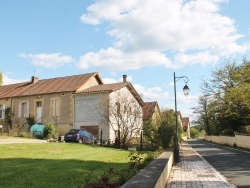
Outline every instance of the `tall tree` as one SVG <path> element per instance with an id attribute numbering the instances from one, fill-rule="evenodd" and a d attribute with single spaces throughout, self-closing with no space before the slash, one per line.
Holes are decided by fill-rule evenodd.
<path id="1" fill-rule="evenodd" d="M 142 121 L 142 108 L 140 105 L 132 95 L 126 92 L 118 91 L 117 90 L 116 94 L 111 97 L 101 100 L 100 107 L 100 111 L 102 118 L 103 122 L 106 123 L 111 126 L 114 131 L 115 131 L 117 135 L 118 145 L 124 147 L 128 143 L 135 137 L 139 137 L 143 122 Z"/>
<path id="2" fill-rule="evenodd" d="M 2 73 L 0 71 L 0 87 L 2 85 L 3 79 Z"/>
<path id="3" fill-rule="evenodd" d="M 198 121 L 205 117 L 207 122 L 203 122 L 206 127 L 208 132 L 212 132 L 217 134 L 233 134 L 234 131 L 237 131 L 240 126 L 244 126 L 250 124 L 250 97 L 248 92 L 250 85 L 250 62 L 243 58 L 243 63 L 239 65 L 234 61 L 232 63 L 231 59 L 225 61 L 224 65 L 211 73 L 211 79 L 207 80 L 202 80 L 202 84 L 201 88 L 203 92 L 204 97 L 209 99 L 209 104 L 204 105 L 203 101 L 204 102 L 208 102 L 200 99 L 198 107 L 195 108 L 195 112 L 199 114 L 198 117 Z M 208 116 L 210 112 L 212 114 Z M 216 116 L 214 117 L 213 112 Z M 207 112 L 207 114 L 203 112 Z"/>

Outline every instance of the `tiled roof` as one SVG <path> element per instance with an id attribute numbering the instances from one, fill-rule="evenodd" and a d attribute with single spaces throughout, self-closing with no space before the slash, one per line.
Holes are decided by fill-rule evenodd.
<path id="1" fill-rule="evenodd" d="M 78 93 L 86 93 L 101 92 L 113 92 L 122 88 L 128 85 L 130 83 L 128 82 L 122 82 L 118 83 L 107 84 L 92 86 L 81 91 L 77 92 Z"/>
<path id="2" fill-rule="evenodd" d="M 134 88 L 130 82 L 120 82 L 118 83 L 106 84 L 93 86 L 85 89 L 81 91 L 77 92 L 77 94 L 91 93 L 106 92 L 113 92 L 118 90 L 124 87 L 127 87 L 131 93 L 139 103 L 142 106 L 144 106 L 144 103 L 140 96 Z"/>
<path id="3" fill-rule="evenodd" d="M 143 108 L 143 120 L 147 120 L 152 117 L 153 113 L 154 113 L 156 105 L 157 105 L 157 104 L 156 100 L 155 102 L 145 102 L 145 104 Z"/>
<path id="4" fill-rule="evenodd" d="M 90 73 L 78 75 L 63 77 L 53 78 L 49 79 L 39 80 L 35 83 L 27 82 L 0 86 L 0 98 L 14 97 L 25 96 L 42 94 L 51 93 L 66 92 L 70 91 L 74 92 L 85 84 L 90 78 L 95 76 L 98 80 L 101 85 L 102 81 L 97 72 L 93 72 L 95 73 Z"/>
<path id="5" fill-rule="evenodd" d="M 189 123 L 189 118 L 187 117 L 183 117 L 182 119 L 183 123 L 183 127 L 188 127 Z"/>

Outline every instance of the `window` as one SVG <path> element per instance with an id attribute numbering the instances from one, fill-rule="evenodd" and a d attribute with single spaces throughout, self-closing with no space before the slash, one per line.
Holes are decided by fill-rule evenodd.
<path id="1" fill-rule="evenodd" d="M 117 106 L 117 113 L 120 114 L 120 103 L 117 102 L 116 104 Z"/>
<path id="2" fill-rule="evenodd" d="M 18 118 L 25 118 L 29 116 L 29 102 L 21 102 L 20 101 L 19 106 Z"/>
<path id="3" fill-rule="evenodd" d="M 52 117 L 58 117 L 59 115 L 59 99 L 52 99 L 51 106 L 52 104 L 52 109 L 51 113 Z"/>
<path id="4" fill-rule="evenodd" d="M 5 111 L 5 105 L 0 105 L 0 119 L 4 119 Z"/>
<path id="5" fill-rule="evenodd" d="M 36 106 L 38 107 L 42 107 L 42 102 L 38 101 L 40 102 L 36 102 Z"/>

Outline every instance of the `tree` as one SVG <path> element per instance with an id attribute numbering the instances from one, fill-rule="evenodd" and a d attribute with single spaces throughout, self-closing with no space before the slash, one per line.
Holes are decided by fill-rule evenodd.
<path id="1" fill-rule="evenodd" d="M 200 98 L 198 107 L 194 108 L 194 112 L 198 114 L 197 122 L 201 124 L 205 127 L 207 134 L 233 134 L 233 132 L 238 130 L 240 126 L 245 126 L 250 124 L 250 97 L 248 92 L 250 85 L 250 62 L 244 58 L 243 63 L 239 65 L 234 61 L 232 63 L 231 59 L 226 60 L 224 65 L 212 72 L 211 76 L 212 78 L 208 80 L 202 80 L 202 83 L 201 87 L 203 94 L 202 98 Z"/>
<path id="2" fill-rule="evenodd" d="M 173 146 L 173 143 L 175 135 L 176 122 L 175 115 L 175 111 L 171 109 L 170 110 L 168 109 L 169 110 L 164 110 L 161 114 L 162 119 L 161 120 L 161 125 L 158 129 L 157 132 L 158 136 L 158 140 L 157 140 L 159 145 L 166 149 Z M 182 132 L 182 128 L 178 122 L 178 139 L 180 140 Z"/>
<path id="3" fill-rule="evenodd" d="M 1 72 L 0 73 L 0 87 L 2 85 L 3 81 L 3 76 Z"/>
<path id="4" fill-rule="evenodd" d="M 109 98 L 105 97 L 101 100 L 100 107 L 100 113 L 102 117 L 102 121 L 108 125 L 110 125 L 116 134 L 118 147 L 125 147 L 134 137 L 138 137 L 140 136 L 140 132 L 142 128 L 142 108 L 140 105 L 130 92 L 127 92 L 123 90 L 119 90 L 119 91 L 114 92 Z"/>

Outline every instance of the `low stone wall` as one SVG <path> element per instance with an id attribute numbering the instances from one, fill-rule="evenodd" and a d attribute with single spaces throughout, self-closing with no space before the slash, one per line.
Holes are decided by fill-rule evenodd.
<path id="1" fill-rule="evenodd" d="M 121 188 L 136 188 L 140 187 L 147 188 L 164 188 L 167 182 L 169 175 L 170 174 L 173 162 L 173 152 L 171 151 L 165 151 L 157 158 L 148 165 L 138 173 L 134 176 L 127 182 L 123 185 L 122 184 Z"/>
<path id="2" fill-rule="evenodd" d="M 250 136 L 236 134 L 236 135 L 232 137 L 228 136 L 207 136 L 207 134 L 204 138 L 205 140 L 211 142 L 209 141 L 220 144 L 225 144 L 230 146 L 234 146 L 235 144 L 239 147 L 250 149 Z"/>

